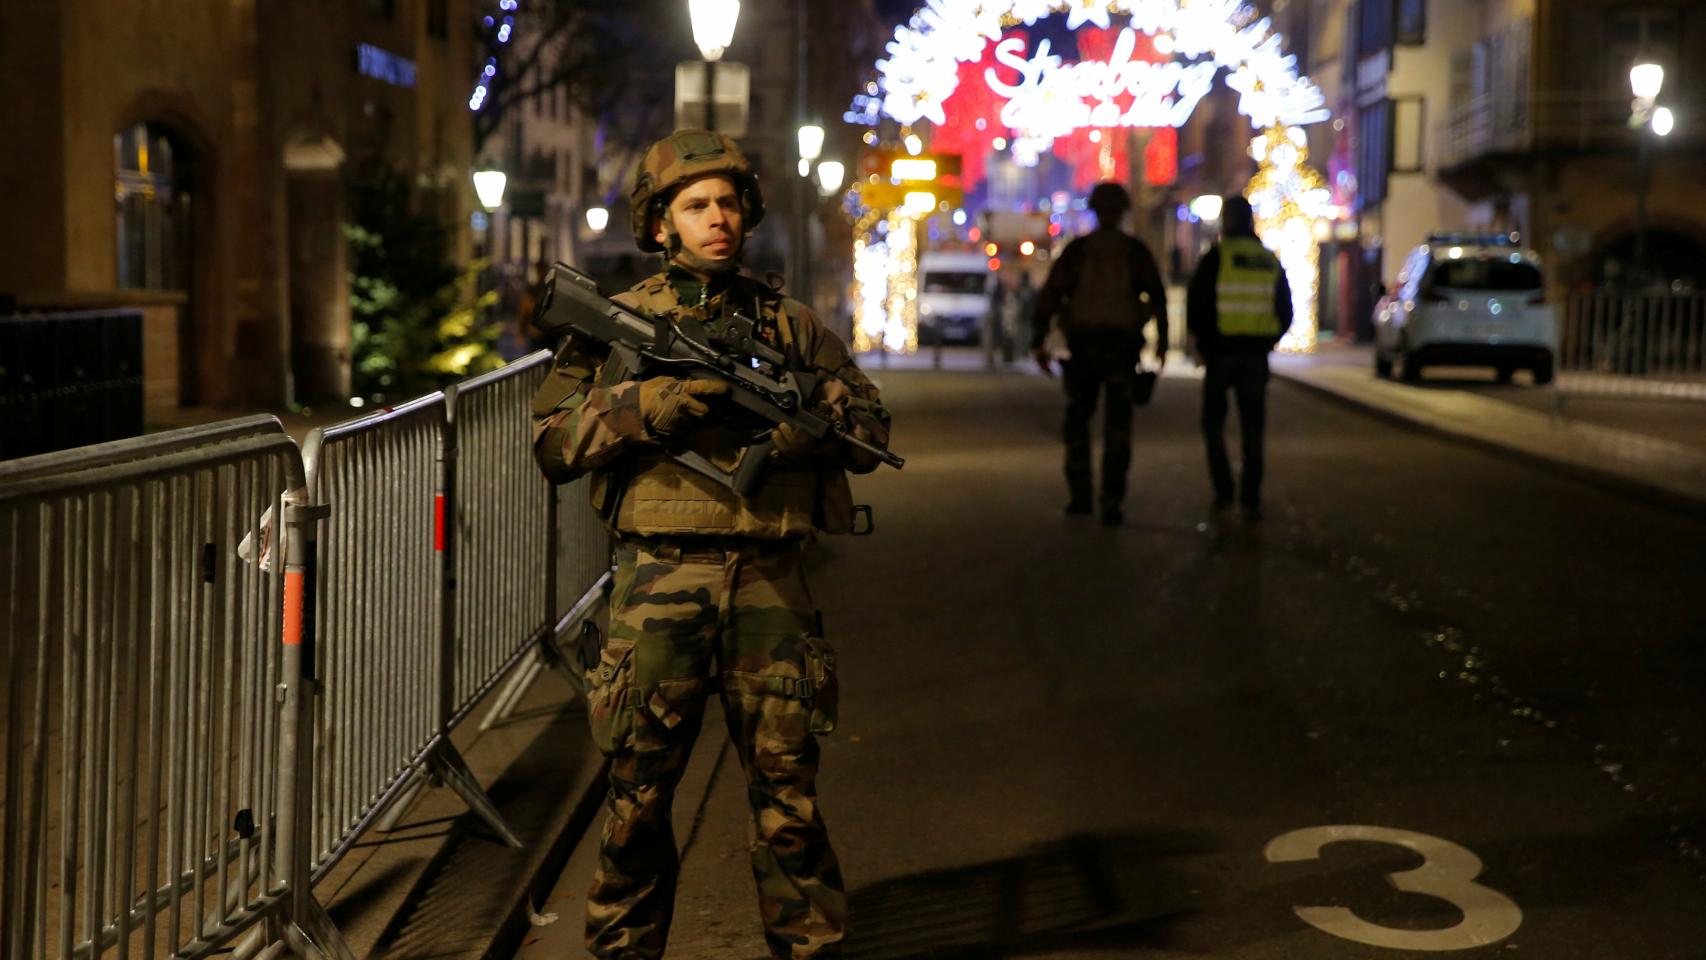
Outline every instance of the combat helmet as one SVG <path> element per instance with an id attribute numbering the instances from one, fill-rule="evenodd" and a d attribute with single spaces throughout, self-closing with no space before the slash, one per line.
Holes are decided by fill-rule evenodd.
<path id="1" fill-rule="evenodd" d="M 643 252 L 663 251 L 648 227 L 653 216 L 661 216 L 675 189 L 689 181 L 708 174 L 726 174 L 733 180 L 742 204 L 744 229 L 749 233 L 763 219 L 765 208 L 758 182 L 747 159 L 730 137 L 718 132 L 691 128 L 677 130 L 648 149 L 638 169 L 630 199 L 631 225 L 637 244 Z"/>

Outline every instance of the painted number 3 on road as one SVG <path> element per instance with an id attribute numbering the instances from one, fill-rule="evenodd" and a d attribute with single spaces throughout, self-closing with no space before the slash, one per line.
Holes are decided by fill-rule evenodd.
<path id="1" fill-rule="evenodd" d="M 1504 894 L 1474 882 L 1484 866 L 1475 853 L 1446 840 L 1414 832 L 1374 826 L 1320 826 L 1290 832 L 1272 840 L 1264 850 L 1268 862 L 1276 863 L 1315 860 L 1326 845 L 1342 840 L 1395 844 L 1421 855 L 1425 862 L 1415 869 L 1389 875 L 1390 882 L 1400 891 L 1425 895 L 1451 903 L 1463 913 L 1463 920 L 1453 927 L 1435 930 L 1401 930 L 1364 921 L 1347 908 L 1334 906 L 1294 906 L 1299 918 L 1328 934 L 1377 947 L 1421 951 L 1446 951 L 1471 949 L 1500 941 L 1514 933 L 1523 921 L 1519 907 Z"/>

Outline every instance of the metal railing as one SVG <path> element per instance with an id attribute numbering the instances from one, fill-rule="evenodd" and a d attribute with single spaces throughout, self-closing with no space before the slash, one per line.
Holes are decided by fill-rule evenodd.
<path id="1" fill-rule="evenodd" d="M 562 660 L 554 641 L 594 611 L 611 576 L 609 536 L 580 484 L 552 489 L 531 462 L 527 397 L 550 369 L 542 352 L 491 375 L 368 417 L 312 432 L 301 453 L 272 417 L 249 418 L 0 464 L 0 689 L 6 697 L 0 740 L 0 954 L 7 958 L 202 957 L 214 952 L 344 958 L 351 954 L 311 891 L 362 833 L 401 810 L 430 775 L 452 787 L 511 844 L 520 845 L 449 741 L 450 728 L 489 696 L 495 717 L 513 706 L 543 669 Z"/>
<path id="2" fill-rule="evenodd" d="M 1653 294 L 1600 291 L 1569 295 L 1565 301 L 1560 330 L 1558 364 L 1561 388 L 1573 393 L 1602 393 L 1706 400 L 1706 294 Z"/>
<path id="3" fill-rule="evenodd" d="M 0 814 L 0 955 L 11 957 L 206 956 L 266 919 L 304 955 L 319 956 L 310 943 L 336 941 L 307 892 L 295 832 L 304 796 L 296 774 L 304 681 L 298 529 L 280 523 L 281 542 L 262 545 L 250 524 L 267 509 L 296 525 L 304 475 L 297 447 L 267 416 L 0 464 L 0 572 L 7 594 L 0 616 L 0 685 L 7 703 L 0 744 L 4 798 Z M 265 566 L 240 557 L 245 547 L 268 553 Z M 299 920 L 321 935 L 310 939 L 295 925 Z"/>

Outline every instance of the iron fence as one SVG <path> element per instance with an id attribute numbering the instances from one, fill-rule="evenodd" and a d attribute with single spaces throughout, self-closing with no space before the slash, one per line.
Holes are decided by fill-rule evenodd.
<path id="1" fill-rule="evenodd" d="M 1565 302 L 1559 337 L 1560 388 L 1568 392 L 1648 396 L 1684 399 L 1706 399 L 1706 294 L 1651 294 L 1600 291 L 1570 295 Z"/>

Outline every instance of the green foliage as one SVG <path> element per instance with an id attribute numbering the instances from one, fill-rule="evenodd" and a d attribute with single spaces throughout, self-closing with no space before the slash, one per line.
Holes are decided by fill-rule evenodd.
<path id="1" fill-rule="evenodd" d="M 353 345 L 353 393 L 379 403 L 406 399 L 503 365 L 493 346 L 502 329 L 494 317 L 495 293 L 477 293 L 477 278 L 485 263 L 477 261 L 459 269 L 452 258 L 454 232 L 443 220 L 428 213 L 438 198 L 413 193 L 404 177 L 388 170 L 356 180 L 350 194 L 350 220 L 343 227 L 349 250 Z"/>

